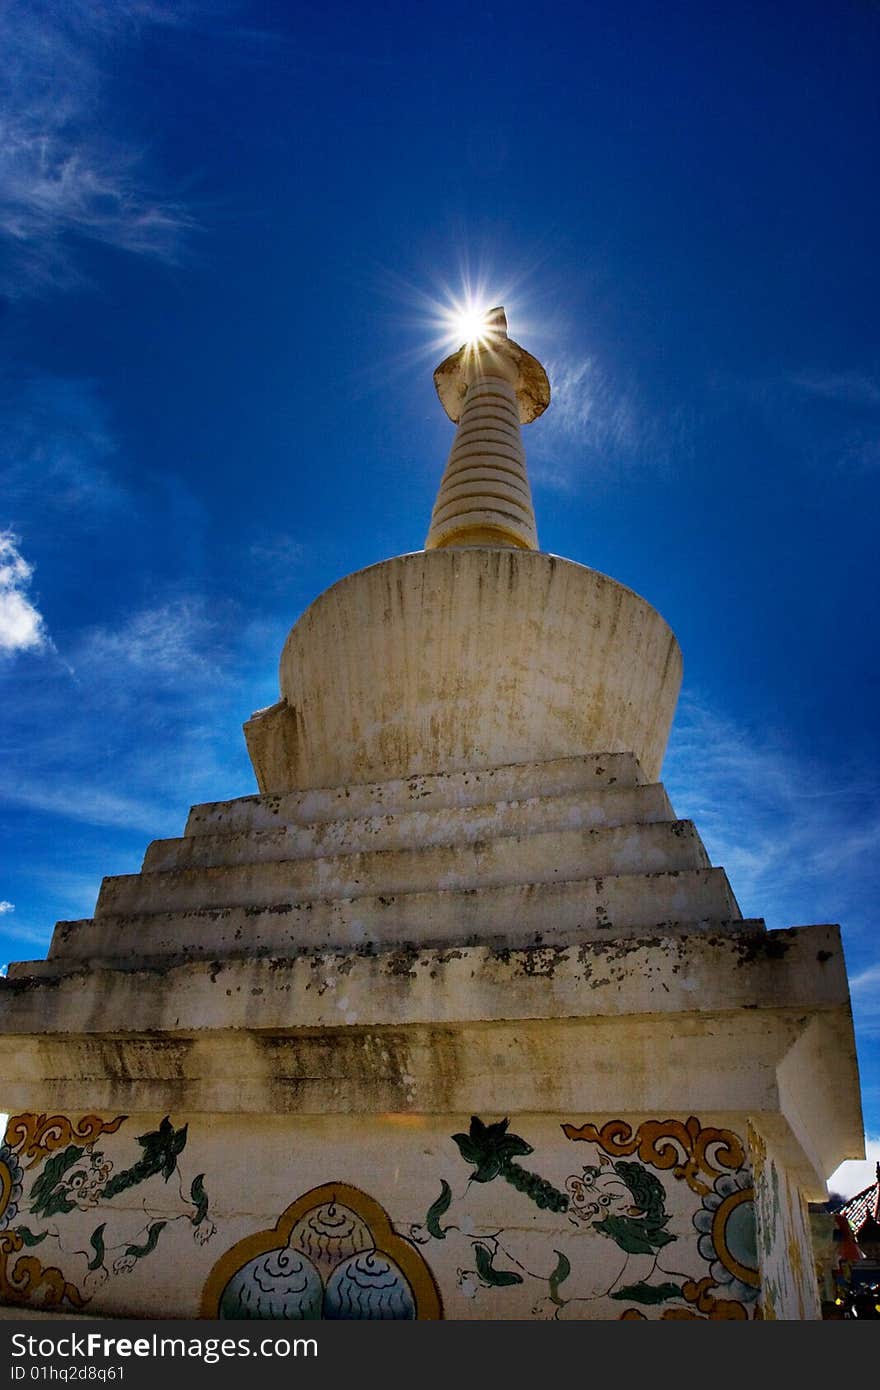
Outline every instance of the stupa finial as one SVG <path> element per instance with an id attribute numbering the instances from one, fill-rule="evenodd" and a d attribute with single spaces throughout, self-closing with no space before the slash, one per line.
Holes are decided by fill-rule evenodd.
<path id="1" fill-rule="evenodd" d="M 548 407 L 551 388 L 544 367 L 509 336 L 505 309 L 499 306 L 486 312 L 475 336 L 439 365 L 434 373 L 435 386 L 444 409 L 458 428 L 434 507 L 425 549 L 453 546 L 496 545 L 538 550 L 537 532 L 519 425 L 532 422 Z"/>

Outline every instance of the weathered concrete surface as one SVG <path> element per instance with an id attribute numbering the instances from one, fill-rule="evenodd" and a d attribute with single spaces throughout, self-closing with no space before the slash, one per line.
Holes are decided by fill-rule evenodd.
<path id="1" fill-rule="evenodd" d="M 368 783 L 292 791 L 286 794 L 264 794 L 196 805 L 190 811 L 185 834 L 272 830 L 281 825 L 301 825 L 361 818 L 375 819 L 389 815 L 404 818 L 413 811 L 461 811 L 515 803 L 527 811 L 535 802 L 576 797 L 590 823 L 600 807 L 600 823 L 623 823 L 601 815 L 601 808 L 618 806 L 611 789 L 626 790 L 644 786 L 648 781 L 632 753 L 611 754 L 588 754 L 539 762 L 524 762 L 477 770 L 413 776 Z M 655 817 L 632 815 L 633 821 Z M 675 819 L 670 807 L 668 819 Z"/>
<path id="2" fill-rule="evenodd" d="M 343 1023 L 369 1025 L 564 1017 L 625 1016 L 709 1012 L 745 1008 L 825 1008 L 845 1003 L 848 995 L 838 927 L 820 926 L 777 931 L 593 941 L 557 948 L 547 944 L 517 951 L 480 945 L 420 950 L 413 946 L 379 952 L 315 953 L 294 958 L 234 959 L 148 970 L 74 971 L 50 981 L 8 979 L 4 988 L 4 1025 L 8 1031 L 116 1032 L 183 1029 L 324 1027 Z M 42 1010 L 52 1000 L 52 1017 Z"/>
<path id="3" fill-rule="evenodd" d="M 260 909 L 252 905 L 104 915 L 57 925 L 49 952 L 52 961 L 112 958 L 122 961 L 164 956 L 222 958 L 232 955 L 261 955 L 348 947 L 359 949 L 418 943 L 431 946 L 488 943 L 520 948 L 542 941 L 552 945 L 580 940 L 724 930 L 741 916 L 723 869 L 706 869 L 668 873 L 621 875 L 565 882 L 426 892 L 284 902 Z"/>
<path id="4" fill-rule="evenodd" d="M 528 776 L 543 794 L 516 800 L 484 798 L 524 791 L 524 769 L 516 766 L 370 786 L 253 798 L 193 808 L 184 837 L 150 845 L 140 874 L 105 879 L 93 921 L 58 923 L 43 975 L 71 960 L 116 962 L 297 953 L 304 950 L 482 943 L 526 947 L 541 939 L 561 946 L 583 938 L 721 930 L 741 916 L 723 870 L 712 869 L 692 823 L 677 820 L 661 785 L 644 783 L 632 756 L 610 755 L 527 765 Z"/>
<path id="5" fill-rule="evenodd" d="M 272 793 L 442 772 L 479 771 L 500 764 L 570 757 L 589 752 L 633 752 L 649 782 L 658 777 L 681 680 L 681 656 L 674 636 L 659 614 L 629 589 L 592 570 L 544 553 L 497 548 L 450 548 L 397 557 L 343 579 L 322 594 L 293 627 L 282 654 L 280 672 L 282 704 L 254 716 L 244 728 L 261 792 Z"/>
<path id="6" fill-rule="evenodd" d="M 757 1255 L 761 1270 L 763 1318 L 773 1320 L 816 1320 L 821 1317 L 817 1272 L 806 1201 L 787 1160 L 786 1135 L 779 1135 L 772 1116 L 751 1126 L 750 1143 L 754 1181 L 754 1203 L 756 1215 Z M 781 1065 L 787 1066 L 800 1047 L 800 1040 Z"/>
<path id="7" fill-rule="evenodd" d="M 7 980 L 2 991 L 1 1064 L 9 1106 L 46 1111 L 74 1086 L 98 1108 L 121 1108 L 126 1095 L 135 1107 L 197 1111 L 362 1112 L 472 1110 L 495 1106 L 501 1093 L 512 1110 L 539 1096 L 548 1108 L 614 1109 L 624 1096 L 632 1110 L 710 1108 L 723 1096 L 731 1110 L 785 1113 L 791 1087 L 785 1060 L 805 1036 L 813 1068 L 787 1128 L 802 1167 L 814 1163 L 812 1188 L 859 1144 L 861 1120 L 857 1098 L 845 1083 L 854 1061 L 846 975 L 837 927 L 812 927 L 780 932 L 590 943 L 562 950 L 492 951 L 484 947 L 203 963 L 148 971 L 83 970 L 50 980 Z M 794 1138 L 796 1128 L 810 1131 L 809 1154 Z"/>
<path id="8" fill-rule="evenodd" d="M 234 846 L 231 861 L 218 865 L 199 865 L 104 878 L 95 915 L 216 905 L 267 906 L 319 898 L 367 896 L 371 894 L 425 892 L 434 889 L 485 889 L 513 884 L 544 883 L 608 875 L 682 871 L 709 867 L 708 858 L 691 822 L 674 821 L 642 825 L 544 832 L 496 837 L 462 845 L 443 845 L 286 860 L 266 852 L 274 847 L 248 840 Z"/>
<path id="9" fill-rule="evenodd" d="M 500 802 L 460 809 L 453 814 L 448 810 L 394 812 L 305 824 L 279 823 L 277 812 L 270 829 L 226 829 L 220 819 L 216 833 L 211 833 L 203 821 L 197 834 L 152 842 L 142 863 L 145 872 L 203 864 L 210 865 L 263 860 L 287 860 L 313 858 L 380 850 L 422 850 L 437 846 L 468 845 L 504 836 L 639 825 L 677 820 L 662 785 L 654 784 L 633 788 L 624 787 L 557 797 L 532 798 L 522 802 Z"/>

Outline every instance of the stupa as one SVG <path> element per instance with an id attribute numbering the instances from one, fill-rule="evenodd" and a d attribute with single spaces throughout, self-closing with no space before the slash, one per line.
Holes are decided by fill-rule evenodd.
<path id="1" fill-rule="evenodd" d="M 808 1319 L 820 1316 L 806 1202 L 825 1198 L 825 1175 L 864 1150 L 848 983 L 837 925 L 772 930 L 743 918 L 723 868 L 712 866 L 693 823 L 678 819 L 658 778 L 683 669 L 674 633 L 648 603 L 614 579 L 540 550 L 520 431 L 549 405 L 550 388 L 542 365 L 509 338 L 503 309 L 488 314 L 482 335 L 438 366 L 434 383 L 456 430 L 424 548 L 348 575 L 318 597 L 294 625 L 280 658 L 280 700 L 244 725 L 259 794 L 192 808 L 183 836 L 150 844 L 140 874 L 105 878 L 92 920 L 58 923 L 46 960 L 14 964 L 0 987 L 0 1104 L 11 1113 L 0 1153 L 0 1302 L 12 1308 L 106 1316 L 323 1319 Z"/>

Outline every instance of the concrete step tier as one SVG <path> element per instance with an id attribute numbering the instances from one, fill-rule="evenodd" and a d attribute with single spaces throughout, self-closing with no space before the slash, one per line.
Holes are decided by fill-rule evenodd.
<path id="1" fill-rule="evenodd" d="M 57 923 L 47 962 L 31 973 L 50 975 L 102 961 L 123 969 L 151 963 L 255 955 L 284 958 L 303 952 L 387 950 L 492 943 L 497 949 L 568 945 L 587 940 L 725 930 L 743 920 L 723 870 L 713 869 L 692 822 L 676 819 L 662 785 L 647 783 L 632 754 L 595 755 L 397 780 L 377 784 L 245 798 L 193 807 L 183 837 L 151 843 L 141 873 L 104 879 L 93 920 Z"/>
<path id="2" fill-rule="evenodd" d="M 655 783 L 638 786 L 612 786 L 550 796 L 533 796 L 521 801 L 494 801 L 473 806 L 427 810 L 401 810 L 343 819 L 279 823 L 277 816 L 270 828 L 258 829 L 251 823 L 240 829 L 208 830 L 207 807 L 198 832 L 167 840 L 153 840 L 144 857 L 144 873 L 173 869 L 230 864 L 264 863 L 275 860 L 312 859 L 377 850 L 426 849 L 435 846 L 464 845 L 508 835 L 531 835 L 541 831 L 584 830 L 676 820 L 664 788 Z M 245 819 L 237 802 L 225 802 L 216 822 L 223 827 Z M 265 804 L 258 809 L 265 815 Z"/>
<path id="3" fill-rule="evenodd" d="M 708 868 L 708 856 L 691 821 L 663 821 L 654 823 L 497 836 L 471 843 L 361 852 L 306 859 L 252 859 L 242 862 L 151 871 L 103 879 L 95 915 L 159 911 L 216 906 L 272 906 L 292 901 L 446 889 L 478 889 L 514 884 L 541 884 L 598 876 Z"/>
<path id="4" fill-rule="evenodd" d="M 571 881 L 372 895 L 280 902 L 271 906 L 231 905 L 145 913 L 115 914 L 56 924 L 46 969 L 55 972 L 97 959 L 135 965 L 166 959 L 221 959 L 245 955 L 289 956 L 303 951 L 351 950 L 368 951 L 416 945 L 454 948 L 479 942 L 517 949 L 541 943 L 551 946 L 587 941 L 738 929 L 742 916 L 723 869 L 705 868 L 682 871 L 594 877 Z"/>
<path id="5" fill-rule="evenodd" d="M 305 790 L 281 795 L 252 796 L 196 805 L 191 810 L 185 832 L 187 837 L 203 834 L 238 833 L 273 830 L 286 825 L 300 825 L 399 814 L 414 810 L 448 810 L 595 792 L 608 788 L 645 786 L 647 780 L 632 753 L 597 754 L 499 766 L 495 768 L 419 776 L 369 784 Z"/>

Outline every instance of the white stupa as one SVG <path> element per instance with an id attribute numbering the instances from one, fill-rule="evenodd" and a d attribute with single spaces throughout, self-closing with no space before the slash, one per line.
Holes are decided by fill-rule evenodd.
<path id="1" fill-rule="evenodd" d="M 244 726 L 260 793 L 192 808 L 183 836 L 150 844 L 140 874 L 105 879 L 92 920 L 57 924 L 47 960 L 14 964 L 0 987 L 0 1103 L 12 1113 L 0 1157 L 0 1303 L 110 1316 L 695 1319 L 815 1318 L 820 1315 L 805 1201 L 825 1197 L 824 1175 L 862 1152 L 862 1125 L 848 988 L 838 926 L 823 925 L 768 932 L 761 921 L 743 919 L 723 869 L 711 865 L 693 822 L 678 819 L 658 778 L 681 680 L 681 652 L 665 620 L 633 591 L 583 565 L 540 552 L 520 430 L 550 403 L 545 370 L 510 338 L 502 309 L 489 314 L 483 335 L 435 371 L 439 399 L 457 428 L 424 548 L 340 579 L 294 624 L 280 659 L 280 700 Z"/>

